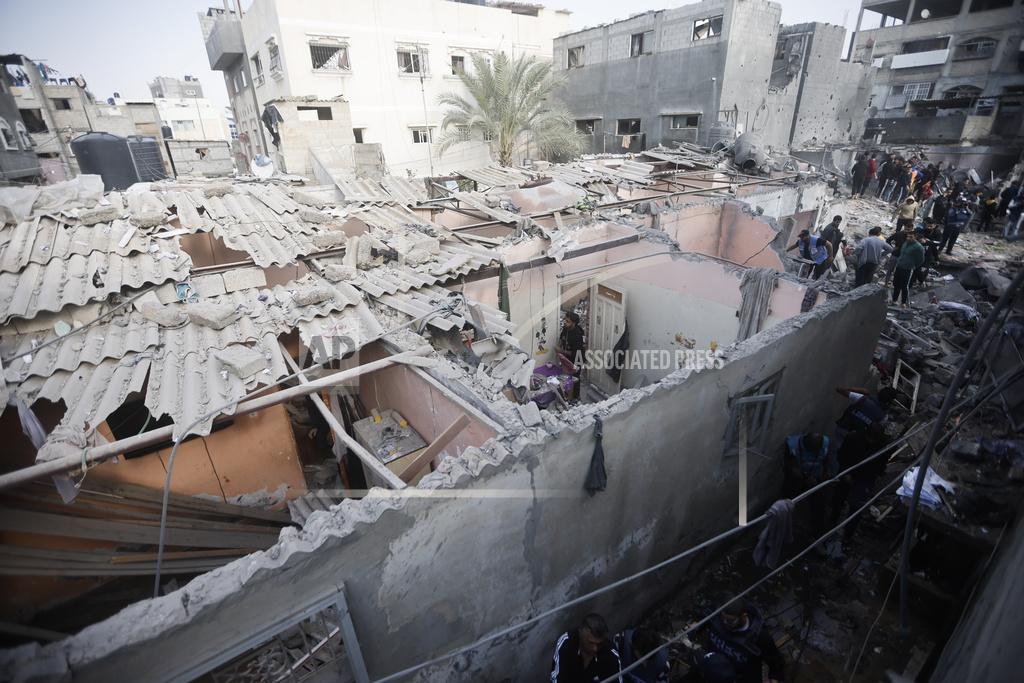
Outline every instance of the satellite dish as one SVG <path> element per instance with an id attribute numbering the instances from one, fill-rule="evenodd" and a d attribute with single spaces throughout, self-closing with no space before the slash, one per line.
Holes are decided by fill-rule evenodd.
<path id="1" fill-rule="evenodd" d="M 867 112 L 868 116 L 872 118 L 876 116 L 878 112 L 878 108 L 876 106 L 872 106 L 868 108 Z"/>
<path id="2" fill-rule="evenodd" d="M 275 170 L 273 162 L 266 156 L 258 153 L 253 159 L 250 167 L 254 175 L 261 179 L 267 179 L 273 176 Z"/>

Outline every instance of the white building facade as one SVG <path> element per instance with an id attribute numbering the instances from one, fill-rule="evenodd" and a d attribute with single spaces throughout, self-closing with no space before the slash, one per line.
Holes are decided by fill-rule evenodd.
<path id="1" fill-rule="evenodd" d="M 350 103 L 355 143 L 381 143 L 388 168 L 393 175 L 437 175 L 459 168 L 479 167 L 490 163 L 489 149 L 483 143 L 460 145 L 438 158 L 432 142 L 438 136 L 444 111 L 437 103 L 438 96 L 447 90 L 465 91 L 456 73 L 470 66 L 473 53 L 505 52 L 517 56 L 525 54 L 551 59 L 553 38 L 569 29 L 569 12 L 547 10 L 535 5 L 500 3 L 488 6 L 443 0 L 353 0 L 342 4 L 328 0 L 254 0 L 239 22 L 234 12 L 215 8 L 200 17 L 212 69 L 224 71 L 239 136 L 249 155 L 267 151 L 271 136 L 258 127 L 266 103 L 283 97 L 312 97 L 325 101 L 341 96 Z"/>

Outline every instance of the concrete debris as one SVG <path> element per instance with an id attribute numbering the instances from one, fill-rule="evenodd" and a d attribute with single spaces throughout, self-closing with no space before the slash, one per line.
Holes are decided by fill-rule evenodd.
<path id="1" fill-rule="evenodd" d="M 357 266 L 360 270 L 365 270 L 381 264 L 384 260 L 372 257 L 372 238 L 369 234 L 365 233 L 359 236 L 356 254 Z"/>
<path id="2" fill-rule="evenodd" d="M 332 218 L 330 216 L 319 211 L 303 208 L 299 209 L 299 215 L 302 220 L 309 223 L 313 223 L 317 224 L 329 222 Z"/>
<path id="3" fill-rule="evenodd" d="M 432 255 L 428 250 L 417 248 L 408 252 L 405 256 L 406 264 L 412 267 L 416 267 L 432 260 Z"/>
<path id="4" fill-rule="evenodd" d="M 347 266 L 335 264 L 327 264 L 324 269 L 324 277 L 334 282 L 354 280 L 357 276 L 357 269 Z"/>
<path id="5" fill-rule="evenodd" d="M 294 190 L 291 195 L 294 200 L 300 204 L 312 207 L 318 210 L 323 209 L 326 203 L 321 199 L 305 192 L 298 190 Z"/>
<path id="6" fill-rule="evenodd" d="M 232 292 L 247 289 L 261 288 L 267 286 L 266 275 L 263 269 L 259 268 L 238 268 L 225 271 L 221 276 L 226 292 Z"/>
<path id="7" fill-rule="evenodd" d="M 321 232 L 313 235 L 312 240 L 317 249 L 322 250 L 337 248 L 346 244 L 348 237 L 344 232 L 338 231 L 331 231 L 329 232 Z"/>
<path id="8" fill-rule="evenodd" d="M 216 184 L 209 185 L 203 188 L 203 194 L 206 198 L 221 197 L 232 193 L 233 192 L 231 184 L 221 183 Z"/>
<path id="9" fill-rule="evenodd" d="M 312 287 L 297 290 L 292 297 L 297 306 L 307 306 L 317 304 L 332 299 L 335 293 L 330 289 L 326 287 Z"/>
<path id="10" fill-rule="evenodd" d="M 164 305 L 158 302 L 145 302 L 136 308 L 148 319 L 164 327 L 176 327 L 183 321 L 183 311 L 172 305 Z"/>
<path id="11" fill-rule="evenodd" d="M 190 321 L 214 329 L 222 329 L 233 322 L 237 318 L 235 307 L 228 303 L 200 302 L 187 305 L 186 310 Z"/>
<path id="12" fill-rule="evenodd" d="M 240 378 L 245 379 L 254 375 L 268 366 L 267 359 L 259 352 L 245 345 L 233 344 L 222 350 L 217 351 L 214 355 L 226 368 L 232 374 Z"/>
<path id="13" fill-rule="evenodd" d="M 164 212 L 150 211 L 140 211 L 142 212 L 132 213 L 129 220 L 133 225 L 140 227 L 155 227 L 164 224 L 167 220 L 167 216 Z"/>
<path id="14" fill-rule="evenodd" d="M 89 226 L 95 225 L 101 223 L 108 223 L 120 218 L 120 212 L 115 207 L 98 207 L 96 208 L 83 211 L 79 216 L 79 221 L 82 225 Z"/>
<path id="15" fill-rule="evenodd" d="M 524 423 L 529 427 L 539 425 L 543 422 L 539 408 L 535 402 L 531 401 L 524 404 L 517 405 L 518 411 Z"/>

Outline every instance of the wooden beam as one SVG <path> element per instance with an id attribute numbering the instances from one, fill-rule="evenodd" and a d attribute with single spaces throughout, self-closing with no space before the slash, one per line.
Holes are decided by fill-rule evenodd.
<path id="1" fill-rule="evenodd" d="M 470 418 L 463 412 L 458 418 L 426 447 L 422 452 L 399 476 L 407 484 L 437 455 L 460 433 L 471 423 Z"/>

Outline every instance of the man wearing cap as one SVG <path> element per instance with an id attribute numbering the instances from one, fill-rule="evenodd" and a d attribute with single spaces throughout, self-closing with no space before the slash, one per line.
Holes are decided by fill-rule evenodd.
<path id="1" fill-rule="evenodd" d="M 574 376 L 576 380 L 573 385 L 571 398 L 578 399 L 580 390 L 580 379 L 584 362 L 586 348 L 582 330 L 579 326 L 580 318 L 574 311 L 569 311 L 565 315 L 563 326 L 556 349 L 556 353 L 562 354 L 578 368 Z"/>
<path id="2" fill-rule="evenodd" d="M 799 233 L 797 241 L 786 250 L 787 252 L 799 248 L 800 257 L 806 260 L 813 261 L 816 265 L 812 274 L 812 279 L 818 279 L 831 267 L 834 257 L 834 250 L 831 243 L 823 237 L 811 235 L 809 231 L 805 229 Z"/>

